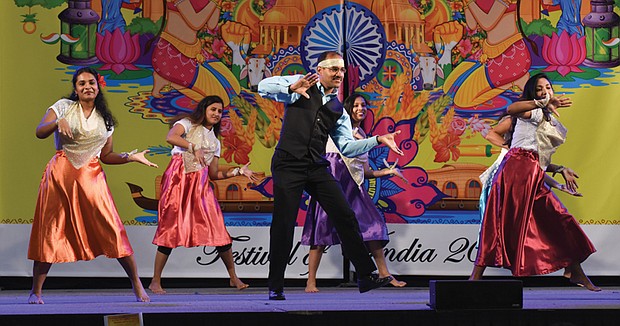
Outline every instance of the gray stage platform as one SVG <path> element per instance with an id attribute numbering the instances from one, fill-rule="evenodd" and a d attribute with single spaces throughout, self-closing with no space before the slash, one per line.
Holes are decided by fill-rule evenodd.
<path id="1" fill-rule="evenodd" d="M 406 325 L 620 325 L 620 287 L 605 287 L 602 292 L 594 293 L 578 287 L 523 288 L 523 309 L 513 310 L 492 310 L 436 312 L 427 305 L 429 298 L 429 288 L 382 288 L 360 295 L 355 288 L 322 288 L 320 293 L 306 293 L 299 287 L 286 289 L 287 301 L 268 301 L 266 288 L 251 288 L 241 291 L 231 288 L 169 289 L 166 295 L 151 295 L 151 303 L 138 303 L 130 290 L 48 290 L 44 292 L 45 305 L 27 305 L 28 291 L 22 290 L 0 291 L 0 325 L 33 325 L 45 321 L 73 324 L 103 325 L 103 315 L 141 312 L 144 317 L 144 325 L 175 325 L 180 326 L 209 324 L 218 320 L 254 325 L 293 322 L 295 326 L 303 324 L 334 325 L 354 320 L 359 321 L 356 325 L 376 323 L 382 321 Z M 205 318 L 211 321 L 205 324 Z"/>

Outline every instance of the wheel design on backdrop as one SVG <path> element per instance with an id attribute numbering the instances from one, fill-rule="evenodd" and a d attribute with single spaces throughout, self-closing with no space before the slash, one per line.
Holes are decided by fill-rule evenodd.
<path id="1" fill-rule="evenodd" d="M 347 65 L 355 65 L 359 67 L 361 86 L 374 78 L 382 67 L 385 58 L 386 40 L 385 33 L 379 20 L 370 10 L 356 3 L 346 2 L 344 13 L 342 6 L 338 5 L 325 8 L 316 14 L 309 22 L 302 34 L 300 49 L 302 61 L 307 71 L 316 71 L 318 55 L 326 51 L 337 51 L 346 55 Z M 342 35 L 344 29 L 346 34 Z"/>

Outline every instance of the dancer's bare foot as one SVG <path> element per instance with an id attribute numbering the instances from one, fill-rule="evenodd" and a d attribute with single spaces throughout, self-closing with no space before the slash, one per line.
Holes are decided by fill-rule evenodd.
<path id="1" fill-rule="evenodd" d="M 43 302 L 42 297 L 40 294 L 30 293 L 30 295 L 28 299 L 28 303 L 31 304 L 44 304 L 44 300 Z"/>
<path id="2" fill-rule="evenodd" d="M 152 281 L 148 287 L 148 289 L 152 291 L 155 294 L 161 295 L 166 294 L 166 291 L 162 288 L 160 283 L 158 282 L 154 282 Z"/>
<path id="3" fill-rule="evenodd" d="M 407 283 L 403 281 L 400 281 L 396 279 L 392 276 L 392 280 L 390 281 L 390 285 L 394 286 L 399 288 L 404 287 L 408 284 Z"/>
<path id="4" fill-rule="evenodd" d="M 305 292 L 308 293 L 318 293 L 319 291 L 319 290 L 316 285 L 316 283 L 307 282 L 307 284 L 305 288 Z"/>
<path id="5" fill-rule="evenodd" d="M 568 279 L 570 279 L 572 274 L 570 270 L 569 271 L 569 267 L 566 267 L 564 271 L 563 276 L 564 277 Z"/>
<path id="6" fill-rule="evenodd" d="M 602 291 L 603 290 L 599 287 L 593 284 L 589 278 L 584 274 L 582 277 L 577 277 L 577 276 L 569 278 L 570 282 L 581 287 L 583 287 L 591 291 L 596 292 Z"/>
<path id="7" fill-rule="evenodd" d="M 141 285 L 138 286 L 134 288 L 134 293 L 137 301 L 140 302 L 150 302 L 150 298 L 143 287 Z"/>
<path id="8" fill-rule="evenodd" d="M 249 287 L 249 285 L 243 282 L 238 278 L 234 279 L 231 279 L 229 283 L 229 284 L 231 287 L 235 287 L 239 290 L 241 290 L 245 289 Z"/>
<path id="9" fill-rule="evenodd" d="M 591 291 L 598 292 L 602 290 L 602 289 L 594 285 L 585 273 L 582 268 L 580 264 L 574 264 L 566 267 L 565 276 L 568 271 L 570 282 L 577 285 L 585 288 Z"/>

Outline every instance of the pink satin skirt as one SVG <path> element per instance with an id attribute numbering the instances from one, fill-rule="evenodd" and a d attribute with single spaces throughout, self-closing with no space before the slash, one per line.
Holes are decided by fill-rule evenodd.
<path id="1" fill-rule="evenodd" d="M 548 274 L 575 263 L 581 263 L 596 250 L 575 219 L 566 209 L 555 194 L 544 183 L 544 172 L 539 167 L 537 153 L 516 148 L 508 152 L 498 170 L 489 195 L 481 229 L 479 248 L 476 265 L 483 266 L 503 267 L 511 270 L 514 276 L 526 276 Z"/>
<path id="2" fill-rule="evenodd" d="M 158 227 L 154 237 L 153 244 L 170 248 L 182 247 L 211 246 L 223 246 L 233 242 L 226 229 L 223 215 L 214 193 L 209 184 L 208 166 L 199 171 L 188 173 L 184 172 L 183 160 L 181 155 L 174 155 L 163 176 L 161 186 L 161 195 L 158 210 Z"/>
<path id="3" fill-rule="evenodd" d="M 28 259 L 50 263 L 73 262 L 81 260 L 91 260 L 102 254 L 110 258 L 120 258 L 132 255 L 133 251 L 107 184 L 105 174 L 97 158 L 93 158 L 87 165 L 77 170 L 68 160 L 63 151 L 58 151 L 47 165 L 40 184 L 28 252 Z"/>

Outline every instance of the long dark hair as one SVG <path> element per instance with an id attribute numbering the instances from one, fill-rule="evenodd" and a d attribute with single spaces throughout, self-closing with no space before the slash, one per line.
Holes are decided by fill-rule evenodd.
<path id="1" fill-rule="evenodd" d="M 204 125 L 206 118 L 206 108 L 213 104 L 218 103 L 224 106 L 223 100 L 218 96 L 212 95 L 204 98 L 200 101 L 195 109 L 192 113 L 182 113 L 175 116 L 169 123 L 171 127 L 178 121 L 184 118 L 188 118 L 193 124 L 199 124 Z M 217 137 L 220 131 L 221 125 L 221 118 L 220 121 L 214 125 L 212 130 Z"/>
<path id="2" fill-rule="evenodd" d="M 540 79 L 546 79 L 551 85 L 551 81 L 545 73 L 537 73 L 529 78 L 525 85 L 522 93 L 518 101 L 530 101 L 536 99 L 541 99 L 536 95 L 537 89 L 537 85 Z M 513 118 L 510 130 L 506 139 L 506 145 L 510 146 L 512 140 L 512 136 L 518 119 Z M 546 121 L 551 121 L 551 111 L 546 107 L 542 108 L 543 116 Z"/>
<path id="3" fill-rule="evenodd" d="M 368 103 L 368 102 L 361 93 L 354 92 L 346 98 L 343 104 L 344 108 L 349 115 L 350 116 L 352 115 L 352 111 L 354 106 L 354 103 L 357 98 L 362 97 L 366 103 L 367 105 Z"/>
<path id="4" fill-rule="evenodd" d="M 354 122 L 352 116 L 352 112 L 355 102 L 356 98 L 363 98 L 365 102 L 368 107 L 368 101 L 362 94 L 354 92 L 346 98 L 343 104 L 345 110 L 349 115 L 351 117 L 350 121 L 353 128 L 353 126 Z M 364 121 L 360 121 L 360 126 L 361 128 L 361 123 Z M 363 135 L 365 135 L 364 132 Z"/>
<path id="5" fill-rule="evenodd" d="M 101 86 L 99 83 L 99 79 L 100 75 L 94 68 L 90 67 L 82 67 L 77 70 L 73 75 L 72 79 L 73 91 L 67 98 L 74 101 L 79 101 L 78 95 L 76 91 L 76 85 L 78 76 L 84 73 L 89 73 L 94 76 L 98 86 L 99 91 L 94 101 L 95 107 L 97 112 L 101 115 L 105 122 L 106 128 L 109 132 L 114 127 L 118 125 L 116 118 L 112 114 L 103 95 Z"/>

